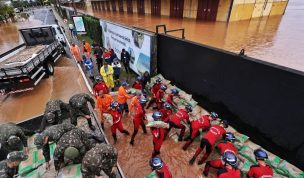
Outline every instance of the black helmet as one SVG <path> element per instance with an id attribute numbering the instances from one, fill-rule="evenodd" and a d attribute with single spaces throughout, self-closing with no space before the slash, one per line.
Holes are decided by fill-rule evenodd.
<path id="1" fill-rule="evenodd" d="M 172 109 L 172 107 L 170 103 L 169 102 L 165 102 L 163 105 L 164 108 L 168 109 Z"/>
<path id="2" fill-rule="evenodd" d="M 154 121 L 157 121 L 161 119 L 162 115 L 162 113 L 157 111 L 152 114 L 152 119 L 153 117 Z"/>
<path id="3" fill-rule="evenodd" d="M 185 106 L 185 108 L 188 112 L 192 112 L 192 106 L 188 104 L 188 105 Z"/>
<path id="4" fill-rule="evenodd" d="M 260 149 L 258 149 L 254 151 L 254 154 L 257 160 L 263 160 L 268 159 L 268 155 L 267 154 L 264 150 Z"/>
<path id="5" fill-rule="evenodd" d="M 48 113 L 47 114 L 46 112 L 45 117 L 48 123 L 53 124 L 55 121 L 55 114 L 50 112 Z"/>
<path id="6" fill-rule="evenodd" d="M 228 131 L 225 135 L 225 140 L 232 142 L 236 139 L 236 138 L 233 133 L 229 132 Z"/>
<path id="7" fill-rule="evenodd" d="M 228 164 L 234 167 L 238 166 L 237 165 L 237 158 L 234 153 L 228 151 L 223 153 L 221 159 L 225 162 L 223 163 Z"/>
<path id="8" fill-rule="evenodd" d="M 150 161 L 150 165 L 153 170 L 160 170 L 163 166 L 164 164 L 162 160 L 158 157 L 153 157 L 155 158 L 151 158 Z"/>
<path id="9" fill-rule="evenodd" d="M 224 128 L 228 128 L 229 124 L 230 123 L 226 120 L 223 120 L 219 123 L 222 124 Z"/>

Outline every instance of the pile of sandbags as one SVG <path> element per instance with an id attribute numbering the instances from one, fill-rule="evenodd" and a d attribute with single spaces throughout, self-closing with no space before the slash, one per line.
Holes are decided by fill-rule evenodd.
<path id="1" fill-rule="evenodd" d="M 81 169 L 81 164 L 73 164 L 75 165 L 70 165 L 63 168 L 59 171 L 58 178 L 82 178 Z"/>
<path id="2" fill-rule="evenodd" d="M 256 161 L 253 152 L 257 149 L 262 147 L 250 141 L 249 137 L 236 131 L 235 129 L 230 126 L 227 128 L 227 132 L 231 132 L 236 136 L 236 140 L 235 145 L 239 151 L 239 167 L 243 175 L 246 175 L 247 171 L 249 170 L 250 166 L 256 164 Z M 172 89 L 176 88 L 179 92 L 179 97 L 174 97 L 174 101 L 177 105 L 179 107 L 174 109 L 175 111 L 179 108 L 182 108 L 189 103 L 192 106 L 193 110 L 190 116 L 190 121 L 198 119 L 204 115 L 209 114 L 208 112 L 198 105 L 196 101 L 192 97 L 192 95 L 187 93 L 175 86 L 170 84 L 172 83 L 167 80 L 160 74 L 158 75 L 152 78 L 148 88 L 152 88 L 153 84 L 155 83 L 157 78 L 161 78 L 163 84 L 166 84 L 168 89 L 165 92 L 165 99 Z M 273 168 L 275 175 L 274 177 L 283 177 L 300 178 L 304 178 L 304 172 L 299 169 L 286 161 L 271 153 L 267 151 L 269 158 L 267 161 L 269 165 Z M 177 140 L 177 132 L 173 130 L 169 135 L 173 140 Z M 212 121 L 212 124 L 219 124 L 221 120 L 217 119 L 218 120 Z M 183 123 L 186 127 L 188 129 L 188 125 Z M 202 133 L 199 138 L 203 137 Z M 186 133 L 186 135 L 190 133 Z"/>

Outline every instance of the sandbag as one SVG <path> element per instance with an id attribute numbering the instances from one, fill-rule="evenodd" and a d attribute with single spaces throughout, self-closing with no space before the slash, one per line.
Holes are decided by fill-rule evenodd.
<path id="1" fill-rule="evenodd" d="M 153 116 L 152 118 L 153 113 L 146 113 L 146 118 L 148 122 L 150 122 L 154 121 Z"/>
<path id="2" fill-rule="evenodd" d="M 146 126 L 146 127 L 150 127 L 163 128 L 169 128 L 169 124 L 162 121 L 151 121 L 153 122 L 149 122 Z"/>
<path id="3" fill-rule="evenodd" d="M 288 177 L 293 178 L 303 178 L 304 176 L 304 175 L 303 171 L 302 171 L 289 163 L 287 161 L 283 160 L 278 166 L 278 169 L 282 170 L 285 174 L 282 175 L 288 175 Z"/>
<path id="4" fill-rule="evenodd" d="M 245 145 L 239 150 L 239 154 L 246 158 L 248 160 L 252 162 L 253 163 L 255 163 L 256 162 L 255 157 L 253 153 L 254 150 L 249 147 L 250 146 Z"/>
<path id="5" fill-rule="evenodd" d="M 241 171 L 242 175 L 243 176 L 241 177 L 246 176 L 247 172 L 251 169 L 249 168 L 254 164 L 248 160 L 243 161 L 245 162 L 239 162 L 239 166 L 238 166 Z"/>
<path id="6" fill-rule="evenodd" d="M 146 178 L 158 178 L 158 177 L 155 171 L 152 171 L 148 176 L 147 174 Z"/>
<path id="7" fill-rule="evenodd" d="M 33 171 L 22 177 L 25 178 L 40 178 L 40 174 L 38 170 L 37 169 Z"/>
<path id="8" fill-rule="evenodd" d="M 80 178 L 82 177 L 81 172 L 81 164 L 76 164 L 74 165 L 70 165 L 63 168 L 59 171 L 58 178 Z"/>
<path id="9" fill-rule="evenodd" d="M 268 159 L 266 161 L 268 164 L 275 168 L 278 168 L 279 165 L 283 160 L 279 157 L 271 153 L 266 151 L 268 156 Z"/>
<path id="10" fill-rule="evenodd" d="M 249 137 L 243 134 L 237 132 L 237 133 L 234 134 L 236 138 L 236 141 L 243 143 L 245 143 L 249 138 Z"/>
<path id="11" fill-rule="evenodd" d="M 141 90 L 136 89 L 132 88 L 131 88 L 127 90 L 127 93 L 132 95 L 136 95 L 137 93 L 141 93 Z"/>
<path id="12" fill-rule="evenodd" d="M 18 172 L 19 174 L 23 174 L 23 173 L 27 172 L 32 169 L 35 168 L 36 158 L 37 158 L 35 154 L 35 150 L 36 151 L 34 148 L 33 150 L 29 150 L 28 159 L 24 161 L 21 162 L 18 168 Z"/>
<path id="13" fill-rule="evenodd" d="M 107 113 L 103 113 L 103 116 L 106 121 L 112 126 L 113 124 L 113 118 L 111 114 Z"/>
<path id="14" fill-rule="evenodd" d="M 189 103 L 192 107 L 193 108 L 197 106 L 198 102 L 197 103 L 194 99 L 190 99 L 188 102 L 188 105 Z M 192 97 L 192 96 L 191 95 L 191 97 Z"/>

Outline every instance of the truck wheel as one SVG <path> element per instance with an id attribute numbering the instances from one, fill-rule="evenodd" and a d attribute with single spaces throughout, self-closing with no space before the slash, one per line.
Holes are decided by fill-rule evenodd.
<path id="1" fill-rule="evenodd" d="M 52 62 L 48 61 L 45 63 L 45 67 L 44 65 L 47 74 L 49 75 L 53 75 L 54 73 L 54 67 Z"/>

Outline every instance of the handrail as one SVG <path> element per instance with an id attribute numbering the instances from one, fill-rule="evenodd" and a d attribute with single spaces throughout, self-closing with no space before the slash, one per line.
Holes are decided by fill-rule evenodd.
<path id="1" fill-rule="evenodd" d="M 162 27 L 164 29 L 164 33 L 167 34 L 169 32 L 183 31 L 182 32 L 182 39 L 185 39 L 185 29 L 183 28 L 175 29 L 171 30 L 167 30 L 166 25 L 164 24 L 160 24 L 162 25 L 156 25 L 156 34 L 160 33 L 159 32 L 159 29 Z"/>

